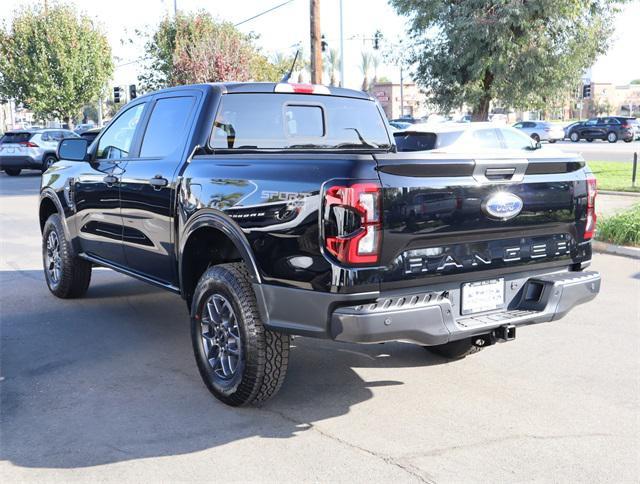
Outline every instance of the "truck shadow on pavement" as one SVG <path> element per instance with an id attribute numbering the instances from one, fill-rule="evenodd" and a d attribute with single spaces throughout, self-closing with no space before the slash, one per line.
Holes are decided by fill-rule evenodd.
<path id="1" fill-rule="evenodd" d="M 1 309 L 1 422 L 2 429 L 1 458 L 19 466 L 33 468 L 77 468 L 144 458 L 186 454 L 253 437 L 287 439 L 309 430 L 315 422 L 349 413 L 350 408 L 373 397 L 373 388 L 403 385 L 397 381 L 366 381 L 355 371 L 359 368 L 421 367 L 445 362 L 417 346 L 398 344 L 360 346 L 300 338 L 294 340 L 287 380 L 280 394 L 261 408 L 230 408 L 218 402 L 204 387 L 197 372 L 191 348 L 186 307 L 180 298 L 109 271 L 96 271 L 87 297 L 77 300 L 59 300 L 49 294 L 40 271 L 0 271 Z"/>

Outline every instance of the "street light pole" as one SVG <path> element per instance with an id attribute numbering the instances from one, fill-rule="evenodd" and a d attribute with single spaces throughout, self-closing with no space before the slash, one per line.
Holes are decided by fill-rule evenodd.
<path id="1" fill-rule="evenodd" d="M 339 0 L 339 5 L 340 13 L 339 11 L 340 43 L 340 86 L 343 87 L 345 86 L 344 61 L 344 41 L 343 18 L 343 0 Z"/>

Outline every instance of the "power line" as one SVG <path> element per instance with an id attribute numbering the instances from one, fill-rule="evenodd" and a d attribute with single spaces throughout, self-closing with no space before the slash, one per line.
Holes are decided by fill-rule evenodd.
<path id="1" fill-rule="evenodd" d="M 282 3 L 267 10 L 257 14 L 240 22 L 235 24 L 236 27 L 252 20 L 268 13 L 288 4 L 293 2 L 295 0 L 289 0 Z"/>

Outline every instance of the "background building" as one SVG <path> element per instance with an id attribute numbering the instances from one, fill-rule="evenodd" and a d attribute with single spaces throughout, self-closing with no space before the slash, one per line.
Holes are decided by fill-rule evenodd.
<path id="1" fill-rule="evenodd" d="M 403 89 L 404 107 L 401 106 L 400 83 L 383 82 L 374 84 L 370 89 L 371 94 L 379 101 L 388 119 L 392 119 L 399 118 L 403 116 L 411 116 L 415 118 L 419 118 L 429 114 L 427 109 L 425 97 L 414 83 L 403 83 Z"/>

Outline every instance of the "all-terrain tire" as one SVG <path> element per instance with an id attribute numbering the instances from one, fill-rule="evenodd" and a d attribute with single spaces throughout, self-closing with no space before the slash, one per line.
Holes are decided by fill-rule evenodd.
<path id="1" fill-rule="evenodd" d="M 455 360 L 464 358 L 469 355 L 479 352 L 483 348 L 474 344 L 474 339 L 470 338 L 454 341 L 441 345 L 431 346 L 427 346 L 424 348 L 438 355 L 446 358 Z"/>
<path id="2" fill-rule="evenodd" d="M 42 247 L 43 267 L 48 288 L 56 296 L 63 299 L 83 297 L 89 286 L 91 278 L 92 266 L 90 262 L 73 256 L 70 242 L 66 239 L 60 215 L 56 213 L 51 215 L 46 221 L 43 231 Z M 57 241 L 56 256 L 53 255 L 53 240 Z M 53 271 L 57 264 L 59 270 Z"/>
<path id="3" fill-rule="evenodd" d="M 268 330 L 264 325 L 259 312 L 256 298 L 246 266 L 242 263 L 228 263 L 210 267 L 201 277 L 195 290 L 191 308 L 191 334 L 194 353 L 199 372 L 206 386 L 213 395 L 224 403 L 233 406 L 257 405 L 268 400 L 278 392 L 285 379 L 289 358 L 290 336 Z M 210 355 L 204 341 L 204 332 L 208 334 L 206 309 L 207 303 L 214 297 L 221 297 L 232 306 L 240 337 L 240 356 L 232 376 L 220 376 L 210 362 Z"/>

